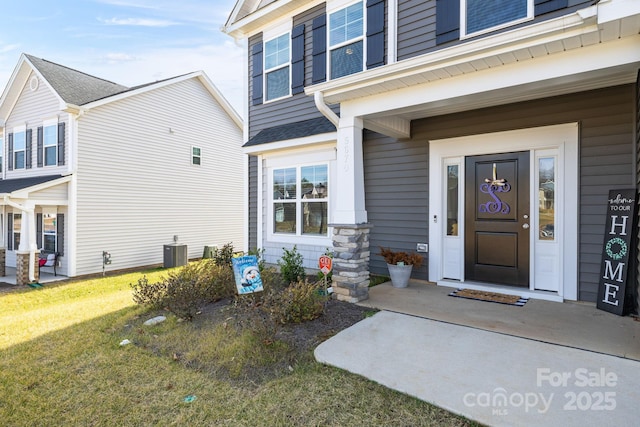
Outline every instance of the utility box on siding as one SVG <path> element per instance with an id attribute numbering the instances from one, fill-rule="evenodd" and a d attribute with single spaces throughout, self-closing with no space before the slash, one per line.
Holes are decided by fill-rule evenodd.
<path id="1" fill-rule="evenodd" d="M 170 244 L 168 245 L 164 245 L 164 268 L 169 268 L 186 265 L 188 261 L 187 254 L 187 245 L 181 244 Z"/>

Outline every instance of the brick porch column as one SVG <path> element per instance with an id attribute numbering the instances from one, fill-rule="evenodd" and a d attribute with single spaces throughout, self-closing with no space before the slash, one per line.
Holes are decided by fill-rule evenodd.
<path id="1" fill-rule="evenodd" d="M 0 277 L 2 277 L 6 276 L 6 248 L 0 248 Z"/>
<path id="2" fill-rule="evenodd" d="M 369 233 L 372 226 L 368 224 L 352 225 L 340 225 L 332 224 L 333 230 L 333 246 L 334 254 L 332 279 L 334 292 L 339 300 L 354 303 L 368 298 L 370 252 L 369 247 Z"/>

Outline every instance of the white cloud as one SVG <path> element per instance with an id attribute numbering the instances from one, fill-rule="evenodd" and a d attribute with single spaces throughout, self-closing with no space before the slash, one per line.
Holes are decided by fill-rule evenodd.
<path id="1" fill-rule="evenodd" d="M 113 18 L 110 19 L 97 19 L 101 22 L 107 25 L 126 26 L 132 26 L 155 27 L 167 27 L 179 24 L 171 21 L 154 19 L 144 18 L 125 18 L 123 19 Z"/>

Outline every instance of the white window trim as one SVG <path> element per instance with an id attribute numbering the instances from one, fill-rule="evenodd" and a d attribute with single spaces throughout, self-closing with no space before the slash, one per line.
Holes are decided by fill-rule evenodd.
<path id="1" fill-rule="evenodd" d="M 54 167 L 58 166 L 58 124 L 59 122 L 57 118 L 51 119 L 43 121 L 43 157 L 42 161 L 43 167 Z M 44 130 L 48 127 L 50 127 L 53 126 L 55 130 L 54 144 L 48 147 L 55 147 L 56 157 L 55 155 L 55 160 L 54 164 L 50 165 L 46 165 L 46 150 L 47 146 L 45 143 L 45 134 Z"/>
<path id="2" fill-rule="evenodd" d="M 265 38 L 263 42 L 263 62 L 264 66 L 263 73 L 264 102 L 265 104 L 280 100 L 291 96 L 292 67 L 291 64 L 291 51 L 292 47 L 291 38 L 291 32 L 287 30 L 287 32 L 276 35 L 268 39 Z M 266 59 L 267 51 L 266 46 L 268 42 L 278 38 L 288 33 L 289 53 L 289 57 L 287 62 L 271 68 L 266 68 Z M 287 94 L 271 99 L 267 99 L 268 90 L 267 81 L 267 74 L 281 69 L 287 67 L 289 70 L 289 83 L 287 87 Z"/>
<path id="3" fill-rule="evenodd" d="M 331 76 L 331 54 L 333 50 L 338 49 L 342 47 L 359 41 L 363 41 L 363 49 L 362 68 L 361 72 L 366 70 L 367 56 L 367 40 L 366 36 L 367 32 L 367 12 L 366 1 L 362 0 L 355 1 L 347 0 L 332 2 L 330 11 L 328 6 L 327 9 L 327 16 L 326 45 L 327 49 L 326 58 L 327 69 L 326 70 L 327 81 L 334 80 Z M 330 39 L 331 28 L 330 23 L 330 15 L 341 10 L 358 3 L 362 3 L 363 9 L 363 23 L 362 36 L 357 37 L 331 46 Z"/>
<path id="4" fill-rule="evenodd" d="M 298 185 L 300 167 L 326 164 L 328 169 L 328 196 L 325 200 L 327 204 L 327 224 L 332 222 L 331 208 L 335 195 L 336 188 L 335 179 L 335 166 L 336 158 L 334 146 L 329 149 L 314 150 L 306 154 L 301 152 L 287 155 L 277 155 L 266 157 L 264 164 L 266 183 L 266 195 L 265 214 L 266 222 L 262 222 L 266 228 L 266 236 L 268 242 L 299 244 L 322 245 L 328 247 L 332 245 L 332 229 L 328 224 L 327 228 L 327 235 L 302 234 L 300 221 L 297 217 L 296 234 L 274 233 L 274 216 L 273 207 L 275 202 L 273 196 L 273 170 L 291 167 L 295 167 L 297 172 L 296 179 L 296 185 Z M 295 211 L 298 216 L 302 198 L 296 198 L 296 204 L 300 206 Z"/>
<path id="5" fill-rule="evenodd" d="M 27 159 L 26 158 L 26 125 L 22 125 L 13 128 L 13 160 L 12 158 L 13 166 L 13 170 L 26 170 Z M 16 144 L 16 134 L 21 132 L 25 133 L 24 134 L 24 148 L 20 150 L 15 150 Z M 20 168 L 16 168 L 16 153 L 19 151 L 24 152 L 24 166 Z"/>
<path id="6" fill-rule="evenodd" d="M 292 67 L 291 66 L 291 57 L 292 51 L 291 34 L 293 27 L 292 20 L 286 20 L 263 31 L 263 92 L 264 105 L 265 104 L 284 99 L 291 96 Z M 287 63 L 268 69 L 266 66 L 266 43 L 281 36 L 286 33 L 289 33 L 289 58 Z M 286 66 L 289 66 L 289 77 L 288 94 L 280 97 L 267 100 L 267 73 L 275 71 Z"/>
<path id="7" fill-rule="evenodd" d="M 461 40 L 492 32 L 501 29 L 509 27 L 525 22 L 529 21 L 534 19 L 534 0 L 527 0 L 527 13 L 526 17 L 495 26 L 471 33 L 467 34 L 466 29 L 467 22 L 466 21 L 466 16 L 467 0 L 460 0 L 460 38 Z"/>
<path id="8" fill-rule="evenodd" d="M 45 215 L 51 215 L 57 220 L 57 210 L 55 206 L 53 207 L 43 207 L 42 212 L 42 248 L 44 251 L 45 243 L 45 236 L 54 236 L 55 240 L 54 241 L 54 251 L 52 252 L 57 252 L 58 244 L 58 240 L 57 221 L 56 226 L 53 232 L 45 232 Z"/>
<path id="9" fill-rule="evenodd" d="M 192 145 L 190 151 L 190 164 L 193 166 L 202 166 L 202 149 L 200 146 L 196 146 Z M 199 149 L 200 153 L 197 157 L 194 153 L 194 149 Z M 196 157 L 200 159 L 200 163 L 194 163 L 194 158 Z"/>

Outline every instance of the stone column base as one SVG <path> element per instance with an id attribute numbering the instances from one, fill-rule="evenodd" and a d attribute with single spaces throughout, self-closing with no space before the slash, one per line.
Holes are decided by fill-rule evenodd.
<path id="1" fill-rule="evenodd" d="M 334 253 L 332 283 L 334 293 L 338 300 L 354 303 L 368 298 L 370 253 L 369 248 L 369 233 L 372 226 L 368 224 L 352 225 L 332 224 L 333 230 L 333 249 Z"/>
<path id="2" fill-rule="evenodd" d="M 0 248 L 0 277 L 2 277 L 6 276 L 6 248 Z"/>
<path id="3" fill-rule="evenodd" d="M 29 276 L 29 266 L 30 252 L 16 252 L 16 285 L 26 285 L 30 283 Z M 39 280 L 39 259 L 37 252 L 34 258 L 34 278 L 36 282 Z"/>

